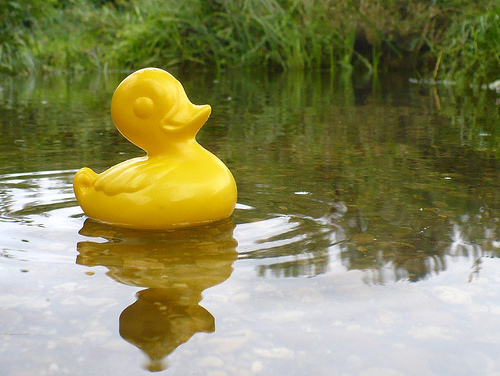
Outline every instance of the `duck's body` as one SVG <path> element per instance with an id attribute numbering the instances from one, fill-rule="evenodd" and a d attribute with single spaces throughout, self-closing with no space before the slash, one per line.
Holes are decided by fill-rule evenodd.
<path id="1" fill-rule="evenodd" d="M 90 169 L 84 168 L 77 172 L 74 182 L 76 198 L 87 215 L 102 222 L 122 227 L 141 229 L 168 229 L 198 225 L 228 218 L 233 212 L 236 200 L 236 185 L 230 172 L 219 159 L 198 145 L 196 152 L 186 158 L 150 157 L 136 158 L 121 163 L 98 175 Z"/>
<path id="2" fill-rule="evenodd" d="M 166 72 L 156 69 L 146 69 L 137 72 L 125 79 L 116 90 L 112 104 L 112 115 L 117 128 L 130 140 L 148 152 L 147 156 L 122 162 L 98 175 L 86 167 L 78 171 L 74 180 L 74 191 L 80 205 L 87 215 L 102 222 L 122 227 L 142 229 L 170 229 L 198 225 L 228 218 L 234 210 L 237 195 L 236 184 L 230 171 L 219 159 L 196 142 L 194 136 L 210 115 L 210 106 L 192 106 L 178 82 Z"/>

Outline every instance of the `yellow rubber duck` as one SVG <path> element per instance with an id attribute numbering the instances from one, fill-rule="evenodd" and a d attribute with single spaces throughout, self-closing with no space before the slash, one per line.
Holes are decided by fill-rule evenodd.
<path id="1" fill-rule="evenodd" d="M 179 81 L 166 71 L 155 68 L 145 68 L 134 73 L 123 80 L 114 93 L 111 105 L 111 116 L 119 131 L 131 142 L 146 151 L 146 156 L 127 160 L 99 174 L 86 167 L 76 173 L 73 183 L 76 198 L 86 215 L 101 222 L 121 227 L 139 229 L 173 229 L 210 223 L 230 217 L 235 207 L 237 195 L 236 183 L 231 173 L 221 160 L 198 144 L 194 136 L 207 120 L 211 112 L 210 105 L 197 106 L 191 103 Z"/>

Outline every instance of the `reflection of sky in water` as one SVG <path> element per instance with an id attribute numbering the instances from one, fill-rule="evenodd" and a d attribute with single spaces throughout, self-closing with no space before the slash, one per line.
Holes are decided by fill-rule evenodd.
<path id="1" fill-rule="evenodd" d="M 479 244 L 472 244 L 464 234 L 469 218 L 453 225 L 451 239 L 443 258 L 447 270 L 433 273 L 413 284 L 403 279 L 395 283 L 390 264 L 379 270 L 346 270 L 341 257 L 344 233 L 328 219 L 301 218 L 283 215 L 236 225 L 233 234 L 238 243 L 239 260 L 234 262 L 232 275 L 225 282 L 203 290 L 200 304 L 215 320 L 215 333 L 196 333 L 167 357 L 167 375 L 195 374 L 222 375 L 266 375 L 287 374 L 294 369 L 295 374 L 334 375 L 494 375 L 500 372 L 497 350 L 500 343 L 500 259 L 483 256 L 478 270 L 476 263 L 482 252 Z M 145 363 L 144 355 L 119 335 L 119 316 L 136 301 L 134 294 L 142 288 L 118 283 L 107 275 L 108 269 L 103 266 L 86 267 L 75 263 L 77 242 L 88 241 L 88 237 L 78 234 L 84 220 L 71 195 L 69 173 L 56 172 L 49 176 L 18 176 L 2 180 L 2 197 L 11 197 L 16 204 L 7 208 L 24 224 L 7 221 L 0 226 L 0 313 L 0 355 L 3 369 L 11 375 L 38 374 L 116 374 L 139 375 L 146 373 L 138 366 Z M 274 278 L 272 273 L 258 273 L 263 266 L 293 262 L 305 265 L 314 254 L 307 246 L 317 241 L 316 237 L 327 240 L 322 260 L 326 260 L 328 266 L 321 273 L 299 274 L 297 278 Z M 371 273 L 385 273 L 384 283 L 378 285 Z M 495 237 L 485 229 L 484 238 L 497 247 Z M 248 212 L 255 209 L 241 204 L 237 210 Z M 103 238 L 91 239 L 103 243 Z"/>
<path id="2" fill-rule="evenodd" d="M 498 344 L 498 287 L 498 260 L 492 259 L 487 263 L 488 275 L 468 285 L 465 277 L 469 272 L 467 263 L 457 264 L 452 270 L 416 284 L 400 283 L 383 286 L 375 286 L 362 283 L 362 273 L 358 271 L 345 272 L 338 264 L 332 264 L 329 272 L 316 278 L 292 280 L 275 279 L 255 281 L 251 271 L 239 264 L 223 291 L 211 291 L 204 301 L 207 307 L 223 303 L 224 311 L 231 312 L 231 316 L 221 320 L 216 333 L 223 337 L 227 333 L 229 344 L 218 338 L 203 336 L 198 342 L 231 353 L 231 346 L 250 351 L 247 365 L 265 370 L 271 368 L 285 372 L 291 363 L 305 374 L 364 374 L 368 375 L 407 374 L 459 374 L 464 371 L 471 374 L 486 374 L 499 368 L 494 349 Z M 218 312 L 212 309 L 214 316 L 219 318 Z"/>
<path id="3" fill-rule="evenodd" d="M 66 202 L 74 202 L 75 199 L 71 184 L 72 175 L 72 171 L 53 171 L 30 174 L 18 174 L 4 175 L 1 180 L 0 187 L 0 195 L 2 202 L 0 209 L 3 218 L 7 212 L 8 216 L 17 217 L 23 217 L 24 212 L 31 215 L 30 211 L 35 211 L 37 214 L 46 215 L 43 209 L 46 205 L 50 211 L 50 205 L 60 205 Z"/>

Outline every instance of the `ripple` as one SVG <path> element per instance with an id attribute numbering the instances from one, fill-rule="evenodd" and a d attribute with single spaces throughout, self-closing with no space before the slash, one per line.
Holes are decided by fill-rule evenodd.
<path id="1" fill-rule="evenodd" d="M 278 277 L 287 277 L 312 276 L 325 273 L 331 260 L 332 253 L 338 253 L 339 228 L 328 224 L 324 220 L 304 216 L 279 215 L 259 221 L 239 224 L 235 230 L 234 235 L 238 242 L 239 260 L 258 260 L 257 272 L 260 276 L 271 275 Z"/>
<path id="2" fill-rule="evenodd" d="M 0 221 L 5 222 L 19 222 L 27 224 L 37 224 L 43 226 L 47 217 L 50 217 L 53 212 L 62 209 L 72 207 L 77 207 L 76 199 L 73 193 L 72 185 L 72 181 L 75 170 L 59 170 L 57 171 L 49 171 L 8 174 L 0 175 Z M 40 217 L 44 217 L 44 221 L 37 221 Z"/>
<path id="3" fill-rule="evenodd" d="M 74 263 L 74 246 L 81 237 L 78 232 L 84 222 L 83 214 L 76 201 L 72 187 L 72 181 L 75 170 L 54 170 L 37 172 L 8 174 L 0 175 L 0 237 L 2 241 L 0 247 L 0 254 L 10 268 L 25 270 L 38 267 L 39 263 L 61 263 L 70 264 Z"/>
<path id="4" fill-rule="evenodd" d="M 341 202 L 333 204 L 311 195 L 302 195 L 301 205 L 323 208 L 330 207 L 330 213 L 325 215 L 323 210 L 312 210 L 306 215 L 299 206 L 292 206 L 287 213 L 268 213 L 271 206 L 262 201 L 257 206 L 238 202 L 233 219 L 236 223 L 234 237 L 238 243 L 238 258 L 254 268 L 259 276 L 291 277 L 314 276 L 325 273 L 340 264 L 348 270 L 359 269 L 369 274 L 371 283 L 384 283 L 390 280 L 405 280 L 418 281 L 446 270 L 449 265 L 449 257 L 465 257 L 466 261 L 472 263 L 471 275 L 478 275 L 483 257 L 499 257 L 497 233 L 494 226 L 485 236 L 471 239 L 476 227 L 482 227 L 483 223 L 470 223 L 475 217 L 458 223 L 449 220 L 441 227 L 426 217 L 426 229 L 436 227 L 437 231 L 453 230 L 449 237 L 436 242 L 432 236 L 407 227 L 397 226 L 380 221 L 374 221 L 373 216 L 366 219 L 354 208 L 349 209 Z M 16 261 L 72 262 L 77 242 L 87 238 L 79 233 L 86 218 L 78 204 L 73 192 L 72 183 L 75 170 L 57 170 L 0 175 L 0 261 L 7 262 Z M 372 223 L 370 231 L 366 230 L 365 222 L 369 219 Z"/>

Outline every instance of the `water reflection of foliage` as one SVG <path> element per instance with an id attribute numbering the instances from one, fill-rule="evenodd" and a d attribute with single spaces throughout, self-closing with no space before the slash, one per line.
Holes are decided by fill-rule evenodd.
<path id="1" fill-rule="evenodd" d="M 261 91 L 247 88 L 263 84 L 249 81 L 243 96 L 223 105 L 231 107 L 225 114 L 235 114 L 237 127 L 228 130 L 237 144 L 227 151 L 227 159 L 232 160 L 244 203 L 259 208 L 263 218 L 278 214 L 322 218 L 336 193 L 340 192 L 350 211 L 336 223 L 345 229 L 346 240 L 340 245 L 342 261 L 350 269 L 372 270 L 371 282 L 382 282 L 388 278 L 417 280 L 446 269 L 451 248 L 454 224 L 465 215 L 482 217 L 481 207 L 498 207 L 498 159 L 494 158 L 497 149 L 498 110 L 491 110 L 492 98 L 485 92 L 473 100 L 481 102 L 484 110 L 466 113 L 456 104 L 446 107 L 422 87 L 414 87 L 401 96 L 393 95 L 397 90 L 386 91 L 357 90 L 354 100 L 342 96 L 345 92 L 335 90 L 336 82 L 299 76 L 296 81 L 274 82 L 277 88 L 270 91 L 278 97 L 260 96 Z M 329 260 L 321 254 L 332 245 L 325 236 L 325 242 L 312 248 L 308 239 L 255 253 L 251 257 L 285 259 L 293 256 L 293 260 L 284 260 L 258 267 L 260 275 L 293 276 L 323 273 Z M 473 141 L 485 138 L 480 127 L 457 128 L 456 119 L 462 117 L 472 124 L 489 122 L 492 133 L 487 136 L 491 143 Z M 480 254 L 489 248 L 498 253 L 492 239 L 484 240 L 484 226 L 477 223 L 476 234 L 466 240 L 469 244 L 486 243 Z M 302 226 L 294 231 L 306 234 L 307 239 L 323 236 L 323 225 L 318 224 L 314 229 Z M 311 193 L 309 201 L 293 195 L 297 190 Z M 364 222 L 365 226 L 349 226 L 354 217 Z M 240 220 L 258 220 L 259 216 L 254 213 Z M 468 132 L 471 142 L 463 142 Z M 403 82 L 399 88 L 407 87 Z"/>
<path id="2" fill-rule="evenodd" d="M 481 249 L 495 253 L 498 234 L 487 240 L 482 234 L 494 224 L 499 213 L 489 210 L 490 223 L 486 224 L 485 208 L 498 208 L 500 202 L 498 169 L 499 129 L 500 115 L 491 92 L 476 88 L 462 93 L 453 87 L 412 85 L 403 76 L 388 76 L 376 84 L 360 78 L 353 82 L 349 79 L 332 80 L 330 75 L 293 73 L 278 75 L 262 72 L 227 72 L 216 81 L 209 75 L 176 72 L 194 103 L 211 103 L 213 115 L 197 137 L 203 145 L 221 157 L 231 168 L 238 182 L 240 202 L 255 207 L 253 211 L 236 213 L 235 219 L 240 223 L 262 221 L 283 214 L 301 223 L 298 229 L 285 235 L 295 239 L 299 233 L 307 235 L 305 239 L 277 248 L 264 248 L 248 257 L 283 257 L 276 265 L 263 266 L 260 273 L 272 272 L 278 275 L 309 275 L 323 272 L 328 262 L 321 252 L 332 247 L 331 234 L 339 230 L 321 221 L 338 202 L 344 202 L 349 211 L 331 222 L 344 229 L 346 241 L 341 252 L 348 267 L 381 269 L 388 264 L 400 265 L 398 273 L 405 279 L 408 270 L 414 268 L 409 278 L 423 278 L 416 264 L 432 263 L 428 272 L 446 267 L 444 256 L 452 243 L 453 225 L 460 223 L 467 244 L 481 244 Z M 18 81 L 5 81 L 1 94 L 3 167 L 8 172 L 76 168 L 84 164 L 101 169 L 142 152 L 122 138 L 113 126 L 109 116 L 109 100 L 120 78 L 57 77 L 35 85 L 29 79 L 23 87 Z M 418 234 L 428 224 L 435 228 L 435 236 Z M 481 220 L 461 223 L 464 216 Z M 401 235 L 402 229 L 411 229 L 411 235 Z M 369 244 L 366 235 L 378 240 Z M 303 191 L 310 195 L 295 195 Z"/>
<path id="3" fill-rule="evenodd" d="M 239 255 L 240 257 L 261 260 L 256 268 L 259 276 L 290 277 L 313 276 L 325 273 L 337 257 L 348 270 L 364 270 L 367 283 L 385 283 L 389 281 L 406 280 L 415 282 L 446 270 L 451 257 L 465 257 L 471 261 L 471 276 L 480 272 L 482 257 L 500 257 L 500 231 L 497 214 L 492 218 L 489 213 L 482 212 L 474 215 L 457 217 L 453 210 L 443 206 L 443 202 L 435 202 L 432 207 L 418 208 L 414 207 L 415 212 L 411 213 L 400 204 L 381 213 L 377 210 L 370 212 L 363 206 L 364 213 L 357 205 L 348 205 L 345 211 L 339 214 L 338 210 L 334 210 L 322 218 L 288 218 L 289 223 L 298 224 L 287 231 L 286 225 L 281 224 L 281 233 L 274 236 L 261 236 L 257 242 L 256 249 Z M 259 226 L 254 225 L 254 230 L 258 230 Z"/>
<path id="4" fill-rule="evenodd" d="M 365 228 L 351 227 L 344 220 L 348 239 L 341 253 L 345 265 L 349 268 L 371 270 L 371 282 L 383 282 L 387 278 L 418 280 L 447 269 L 447 255 L 455 255 L 456 238 L 460 238 L 462 244 L 467 246 L 461 254 L 474 260 L 486 254 L 500 256 L 500 250 L 494 243 L 500 234 L 496 233 L 498 213 L 486 213 L 485 207 L 498 207 L 499 198 L 489 192 L 499 183 L 486 182 L 490 175 L 481 168 L 481 157 L 468 153 L 470 159 L 467 163 L 476 164 L 476 172 L 468 171 L 460 158 L 454 158 L 455 163 L 451 165 L 439 164 L 439 158 L 433 158 L 423 163 L 422 167 L 415 169 L 412 177 L 398 169 L 377 169 L 378 179 L 358 190 L 365 193 L 351 200 L 356 210 L 360 210 L 366 222 Z M 392 270 L 393 277 L 387 275 L 387 269 Z M 456 225 L 468 218 L 462 226 Z"/>
<path id="5" fill-rule="evenodd" d="M 450 225 L 447 216 L 438 210 L 427 208 L 420 208 L 413 215 L 406 213 L 407 219 L 399 218 L 395 220 L 374 213 L 373 218 L 367 217 L 368 226 L 363 233 L 356 228 L 350 228 L 348 232 L 348 239 L 343 245 L 341 253 L 342 260 L 348 269 L 372 270 L 372 281 L 382 283 L 387 276 L 383 274 L 388 268 L 393 270 L 395 280 L 408 279 L 413 282 L 424 278 L 429 274 L 438 273 L 446 268 L 445 254 L 450 241 L 449 237 Z M 393 208 L 394 213 L 385 213 L 391 216 L 400 214 Z"/>
<path id="6" fill-rule="evenodd" d="M 117 131 L 110 119 L 109 109 L 112 93 L 119 81 L 117 77 L 94 76 L 90 77 L 83 76 L 53 76 L 49 77 L 9 78 L 3 79 L 0 94 L 0 128 L 2 135 L 0 147 L 10 153 L 0 157 L 0 162 L 4 162 L 0 168 L 5 172 L 14 172 L 77 168 L 83 163 L 109 159 L 114 154 L 132 149 Z"/>
<path id="7" fill-rule="evenodd" d="M 311 276 L 322 274 L 327 271 L 330 260 L 327 248 L 332 244 L 328 227 L 318 228 L 318 223 L 311 218 L 289 217 L 284 216 L 262 222 L 262 226 L 267 227 L 267 232 L 259 237 L 254 248 L 248 251 L 240 251 L 239 259 L 258 259 L 264 262 L 257 267 L 258 276 L 272 275 L 276 277 L 288 277 Z M 258 231 L 260 224 L 250 224 L 252 233 Z M 274 226 L 275 231 L 268 231 Z"/>

